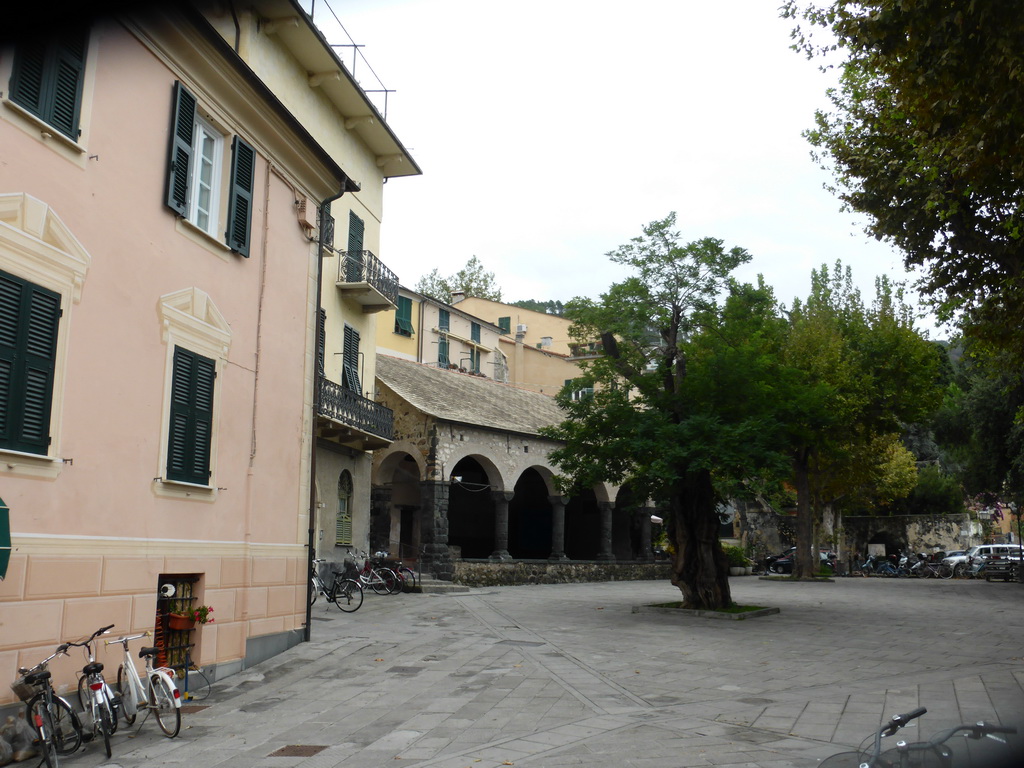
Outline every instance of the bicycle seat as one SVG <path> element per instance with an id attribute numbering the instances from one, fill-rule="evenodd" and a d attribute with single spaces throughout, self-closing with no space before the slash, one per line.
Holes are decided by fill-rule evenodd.
<path id="1" fill-rule="evenodd" d="M 104 669 L 104 665 L 100 662 L 94 662 L 86 665 L 83 669 L 83 673 L 87 675 L 99 673 Z"/>
<path id="2" fill-rule="evenodd" d="M 51 678 L 52 676 L 51 672 L 47 670 L 42 670 L 25 676 L 25 683 L 29 685 L 35 685 L 43 682 Z"/>
<path id="3" fill-rule="evenodd" d="M 139 658 L 143 658 L 156 655 L 158 651 L 158 647 L 144 647 L 140 649 L 138 654 Z"/>

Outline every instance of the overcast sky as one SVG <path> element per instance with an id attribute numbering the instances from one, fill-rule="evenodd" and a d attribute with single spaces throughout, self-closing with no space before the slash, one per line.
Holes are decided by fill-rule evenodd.
<path id="1" fill-rule="evenodd" d="M 474 0 L 329 0 L 330 6 L 388 90 L 388 122 L 423 170 L 423 176 L 393 179 L 386 184 L 380 258 L 409 288 L 434 267 L 450 276 L 475 254 L 496 277 L 506 301 L 597 296 L 625 274 L 604 255 L 642 232 L 642 226 L 675 210 L 684 242 L 710 236 L 749 250 L 754 259 L 738 275 L 752 282 L 760 272 L 784 304 L 808 294 L 811 269 L 842 259 L 869 301 L 877 274 L 907 279 L 897 252 L 863 234 L 863 220 L 841 211 L 839 201 L 822 187 L 830 178 L 818 168 L 801 133 L 813 124 L 814 109 L 827 106 L 825 91 L 833 79 L 789 47 L 790 22 L 778 17 L 776 0 L 637 0 L 615 3 L 592 0 L 526 0 L 502 4 Z M 349 41 L 333 28 L 324 0 L 316 0 L 316 20 L 332 43 Z M 365 90 L 380 88 L 362 59 L 355 62 L 355 73 Z M 352 49 L 337 49 L 351 68 Z"/>

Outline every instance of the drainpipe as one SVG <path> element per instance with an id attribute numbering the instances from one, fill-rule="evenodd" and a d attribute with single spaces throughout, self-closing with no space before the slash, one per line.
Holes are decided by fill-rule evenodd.
<path id="1" fill-rule="evenodd" d="M 309 515 L 307 549 L 307 572 L 311 573 L 314 566 L 317 509 L 316 486 L 316 445 L 317 423 L 320 401 L 320 388 L 319 375 L 316 371 L 313 377 L 313 387 L 311 429 L 310 485 L 309 498 Z M 319 320 L 322 307 L 321 297 L 323 264 L 326 252 L 326 239 L 330 207 L 332 202 L 342 197 L 346 191 L 355 191 L 359 189 L 348 179 L 344 179 L 339 193 L 322 201 L 319 207 L 319 234 L 317 264 L 315 325 L 317 344 L 319 349 Z M 307 575 L 306 619 L 304 633 L 304 641 L 308 642 L 311 638 L 312 586 L 311 579 Z"/>

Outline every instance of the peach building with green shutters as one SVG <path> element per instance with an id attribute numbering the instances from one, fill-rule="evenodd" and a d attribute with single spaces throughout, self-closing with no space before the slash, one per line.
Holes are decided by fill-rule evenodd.
<path id="1" fill-rule="evenodd" d="M 349 469 L 352 507 L 369 506 L 369 450 L 389 444 L 391 412 L 366 397 L 374 378 L 373 345 L 376 312 L 394 305 L 396 279 L 377 258 L 385 178 L 419 174 L 415 163 L 300 5 L 292 0 L 257 0 L 233 11 L 220 3 L 130 4 L 120 13 L 75 17 L 61 29 L 31 18 L 0 42 L 0 501 L 11 547 L 0 587 L 0 677 L 13 681 L 17 667 L 41 661 L 59 644 L 113 623 L 115 634 L 154 629 L 166 663 L 180 663 L 184 647 L 217 677 L 242 669 L 308 637 L 307 588 L 312 547 L 336 536 L 340 477 Z M 169 630 L 167 614 L 198 604 L 213 605 L 215 621 L 190 631 Z M 57 688 L 74 683 L 75 657 L 52 665 Z M 13 693 L 2 688 L 0 706 L 14 703 Z M 168 583 L 174 598 L 158 593 Z"/>

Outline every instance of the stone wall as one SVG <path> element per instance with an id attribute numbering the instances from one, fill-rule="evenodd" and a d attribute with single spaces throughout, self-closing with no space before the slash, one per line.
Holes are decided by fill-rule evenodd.
<path id="1" fill-rule="evenodd" d="M 966 548 L 982 542 L 980 526 L 973 522 L 968 514 L 952 515 L 916 515 L 885 517 L 844 517 L 842 521 L 846 550 L 860 555 L 866 553 L 869 543 L 885 544 L 887 554 L 894 554 L 899 550 L 911 552 L 930 552 L 938 550 L 946 551 Z"/>
<path id="2" fill-rule="evenodd" d="M 454 566 L 453 583 L 474 587 L 533 584 L 550 584 L 640 580 L 670 580 L 670 562 L 646 563 L 602 563 L 586 562 L 564 563 L 528 562 L 504 562 L 500 563 L 469 561 L 455 561 Z"/>

